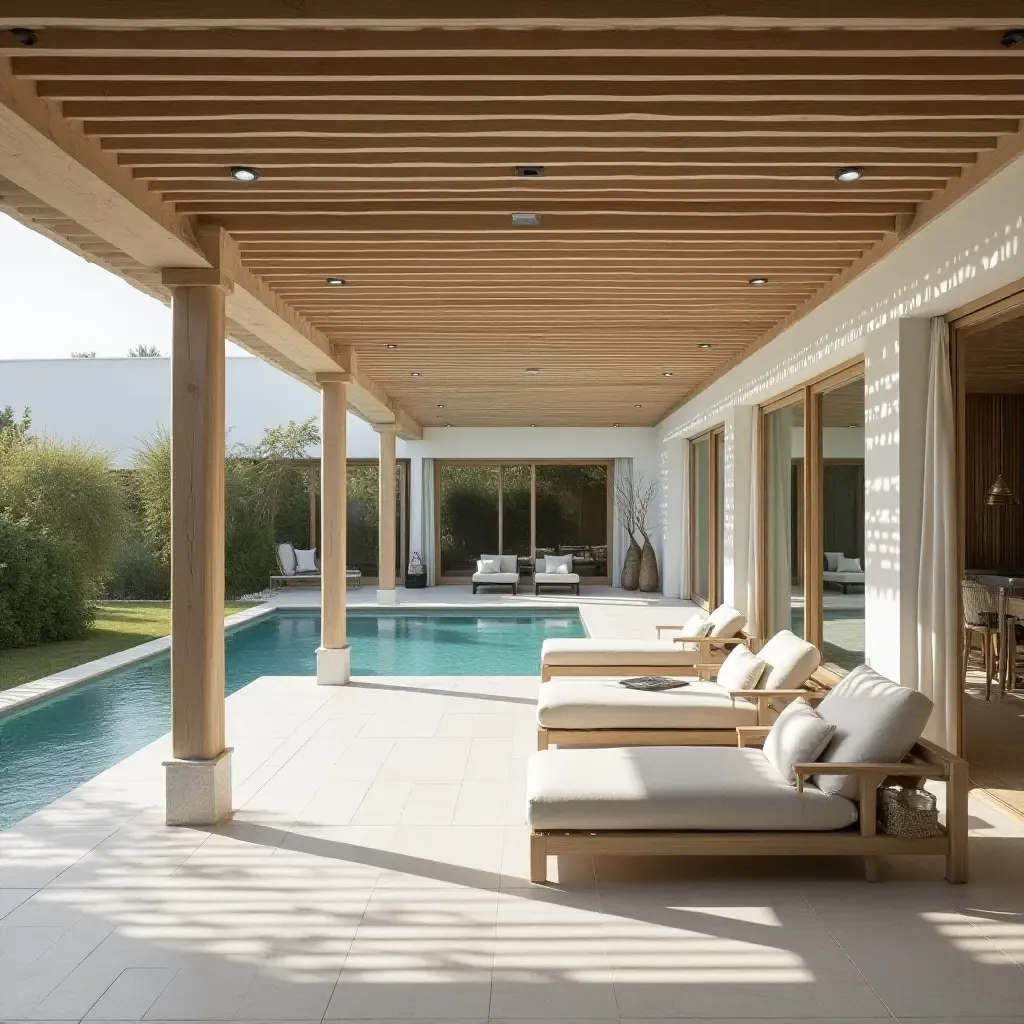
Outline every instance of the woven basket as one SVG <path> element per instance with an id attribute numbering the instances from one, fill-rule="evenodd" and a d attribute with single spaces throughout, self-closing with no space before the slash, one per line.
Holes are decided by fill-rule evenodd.
<path id="1" fill-rule="evenodd" d="M 935 836 L 940 833 L 936 800 L 932 794 L 924 790 L 894 786 L 884 788 L 879 792 L 878 809 L 878 827 L 884 834 L 907 839 L 921 839 Z"/>

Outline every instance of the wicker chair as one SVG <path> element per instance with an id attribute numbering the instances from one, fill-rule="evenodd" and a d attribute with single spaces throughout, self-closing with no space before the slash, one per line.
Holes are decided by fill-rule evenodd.
<path id="1" fill-rule="evenodd" d="M 979 638 L 986 675 L 986 700 L 990 700 L 992 681 L 998 659 L 998 592 L 991 588 L 970 580 L 962 580 L 961 587 L 964 619 L 962 676 L 965 687 L 969 660 L 974 647 L 975 638 Z"/>

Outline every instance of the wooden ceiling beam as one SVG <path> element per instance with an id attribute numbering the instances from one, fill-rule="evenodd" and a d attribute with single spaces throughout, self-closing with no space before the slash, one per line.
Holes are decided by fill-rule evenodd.
<path id="1" fill-rule="evenodd" d="M 822 80 L 827 82 L 870 80 L 892 81 L 933 79 L 941 82 L 1024 79 L 1024 60 L 995 51 L 991 56 L 905 57 L 894 63 L 892 57 L 786 56 L 738 57 L 638 57 L 606 55 L 586 57 L 559 54 L 505 57 L 444 57 L 436 55 L 395 59 L 356 56 L 332 58 L 255 57 L 226 59 L 218 57 L 162 58 L 128 57 L 12 56 L 13 71 L 17 76 L 35 79 L 91 79 L 103 82 L 176 80 L 209 81 L 299 81 L 307 83 L 341 81 L 435 82 L 453 79 L 517 82 L 530 79 L 557 81 L 593 80 L 608 83 L 620 78 L 653 81 L 775 81 Z"/>
<path id="2" fill-rule="evenodd" d="M 304 0 L 300 8 L 286 0 L 148 0 L 140 9 L 126 10 L 122 0 L 4 0 L 0 5 L 0 25 L 64 28 L 299 28 L 453 28 L 604 27 L 767 28 L 797 26 L 804 28 L 1003 28 L 1021 14 L 1017 0 L 974 0 L 967 6 L 955 0 L 918 0 L 906 14 L 895 11 L 888 0 L 867 0 L 827 14 L 817 0 L 731 0 L 726 14 L 711 10 L 706 0 L 678 0 L 669 6 L 658 0 L 634 0 L 626 14 L 616 0 L 562 0 L 555 12 L 547 0 L 520 0 L 508 14 L 482 10 L 477 0 L 394 0 L 383 6 L 376 0 L 348 0 L 342 14 L 333 0 Z"/>
<path id="3" fill-rule="evenodd" d="M 482 56 L 487 58 L 559 55 L 645 57 L 720 55 L 724 57 L 805 56 L 889 57 L 950 56 L 1003 56 L 999 41 L 1006 24 L 997 29 L 940 29 L 925 25 L 918 29 L 862 30 L 851 26 L 842 31 L 767 27 L 755 33 L 730 29 L 634 28 L 629 31 L 598 26 L 579 29 L 564 27 L 512 31 L 481 26 L 470 32 L 438 28 L 383 32 L 372 28 L 349 28 L 338 31 L 309 31 L 305 26 L 289 29 L 259 30 L 231 28 L 151 29 L 120 29 L 48 27 L 38 30 L 36 42 L 29 49 L 10 34 L 0 34 L 0 54 L 40 56 L 259 58 L 266 55 L 313 59 L 352 56 L 384 58 Z"/>

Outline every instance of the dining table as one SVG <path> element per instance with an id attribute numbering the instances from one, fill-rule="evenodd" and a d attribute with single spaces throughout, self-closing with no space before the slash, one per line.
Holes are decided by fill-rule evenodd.
<path id="1" fill-rule="evenodd" d="M 1024 597 L 1014 596 L 1012 592 L 1018 590 L 1024 590 L 1024 571 L 1011 574 L 989 573 L 978 573 L 974 578 L 980 583 L 998 591 L 998 616 L 999 656 L 997 676 L 999 683 L 1001 696 L 1005 695 L 1008 683 L 1012 691 L 1016 685 L 1016 632 L 1015 627 L 1018 620 L 1024 621 Z"/>

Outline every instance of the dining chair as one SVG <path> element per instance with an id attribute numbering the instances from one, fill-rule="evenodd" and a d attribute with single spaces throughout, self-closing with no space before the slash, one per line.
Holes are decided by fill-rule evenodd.
<path id="1" fill-rule="evenodd" d="M 970 580 L 962 580 L 961 585 L 963 612 L 963 644 L 962 677 L 965 687 L 970 656 L 974 648 L 975 639 L 979 640 L 986 674 L 985 699 L 990 701 L 993 675 L 998 661 L 998 593 L 991 588 Z"/>

